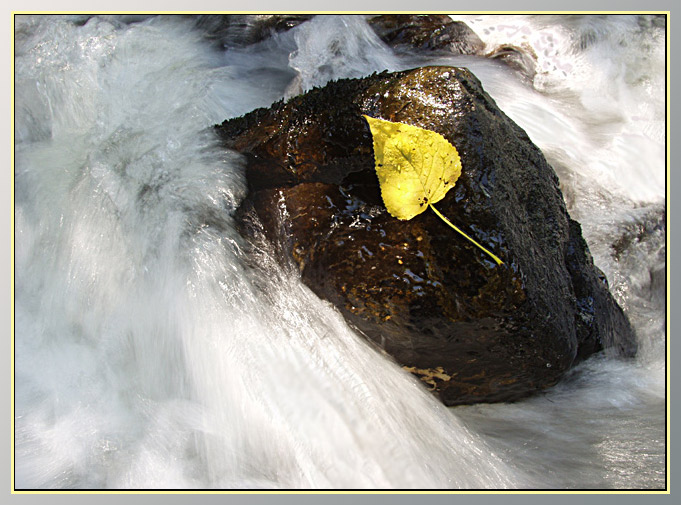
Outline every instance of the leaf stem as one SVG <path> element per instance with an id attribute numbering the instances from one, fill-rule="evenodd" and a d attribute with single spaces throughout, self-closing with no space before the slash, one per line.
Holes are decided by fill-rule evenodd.
<path id="1" fill-rule="evenodd" d="M 430 203 L 429 206 L 443 221 L 470 241 L 486 253 L 495 260 L 498 265 L 500 265 L 504 263 L 495 255 L 478 243 L 453 224 Z"/>

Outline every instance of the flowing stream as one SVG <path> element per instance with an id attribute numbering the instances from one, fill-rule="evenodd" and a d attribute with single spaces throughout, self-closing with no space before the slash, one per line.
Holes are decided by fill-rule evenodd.
<path id="1" fill-rule="evenodd" d="M 453 16 L 467 23 L 492 51 L 508 59 L 395 52 L 380 41 L 361 16 L 321 16 L 252 46 L 221 49 L 210 43 L 191 17 L 19 16 L 15 18 L 15 481 L 16 489 L 441 488 L 659 489 L 665 487 L 665 300 L 666 292 L 665 109 L 665 20 L 633 16 L 466 16 Z M 518 403 L 445 408 L 407 372 L 363 342 L 330 305 L 318 299 L 293 275 L 278 268 L 265 251 L 254 250 L 236 232 L 232 215 L 245 193 L 242 158 L 219 147 L 208 127 L 334 79 L 429 64 L 467 66 L 504 111 L 526 131 L 558 173 L 571 216 L 580 221 L 591 251 L 637 331 L 641 351 L 633 362 L 597 354 L 544 394 Z"/>

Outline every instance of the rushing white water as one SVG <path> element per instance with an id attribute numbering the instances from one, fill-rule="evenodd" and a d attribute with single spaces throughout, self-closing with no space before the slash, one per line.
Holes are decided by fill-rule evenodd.
<path id="1" fill-rule="evenodd" d="M 359 17 L 319 17 L 252 47 L 221 51 L 210 45 L 185 17 L 154 17 L 130 24 L 117 17 L 20 17 L 16 17 L 15 312 L 16 488 L 661 488 L 665 481 L 664 399 L 665 283 L 664 31 L 648 18 L 464 17 L 492 51 L 501 44 L 524 47 L 534 68 L 521 73 L 491 58 L 394 55 Z M 291 273 L 281 271 L 264 252 L 250 248 L 234 229 L 231 215 L 246 192 L 240 156 L 220 149 L 207 127 L 333 79 L 428 63 L 469 66 L 505 112 L 525 128 L 559 173 L 571 214 L 580 220 L 597 264 L 607 273 L 613 291 L 636 327 L 643 351 L 633 363 L 596 355 L 545 395 L 516 403 L 445 409 L 416 380 L 355 335 L 332 307 L 316 298 Z"/>

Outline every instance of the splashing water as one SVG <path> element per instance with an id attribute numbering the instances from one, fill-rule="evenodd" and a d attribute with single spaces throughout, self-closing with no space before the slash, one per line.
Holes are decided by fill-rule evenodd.
<path id="1" fill-rule="evenodd" d="M 490 48 L 503 43 L 532 48 L 537 56 L 533 79 L 489 58 L 393 55 L 359 16 L 321 16 L 254 46 L 217 51 L 186 18 L 165 16 L 128 20 L 111 16 L 91 17 L 17 16 L 15 30 L 15 220 L 16 488 L 647 488 L 664 486 L 664 237 L 664 32 L 646 18 L 540 19 L 525 16 L 464 18 Z M 265 251 L 252 249 L 237 233 L 231 216 L 246 192 L 242 158 L 221 148 L 207 129 L 212 125 L 333 79 L 426 64 L 468 65 L 505 112 L 525 128 L 559 173 L 570 211 L 581 223 L 597 263 L 608 275 L 613 291 L 636 327 L 643 351 L 634 364 L 595 356 L 545 395 L 517 403 L 444 408 L 401 368 L 361 340 L 331 306 L 319 300 L 293 275 L 278 268 Z M 554 38 L 554 52 L 540 52 L 539 42 Z M 595 79 L 605 91 L 594 95 L 587 79 Z M 527 34 L 521 45 L 510 33 Z M 626 176 L 639 184 L 622 184 Z"/>

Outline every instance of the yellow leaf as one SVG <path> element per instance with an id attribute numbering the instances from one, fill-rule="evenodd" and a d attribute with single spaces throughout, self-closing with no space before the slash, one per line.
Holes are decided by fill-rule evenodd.
<path id="1" fill-rule="evenodd" d="M 372 133 L 376 170 L 379 180 L 383 200 L 387 210 L 392 216 L 402 220 L 409 220 L 426 210 L 428 206 L 441 200 L 454 185 L 461 173 L 461 162 L 457 151 L 443 136 L 435 132 L 410 125 L 382 120 L 364 116 L 368 122 Z"/>
<path id="2" fill-rule="evenodd" d="M 471 238 L 445 218 L 433 205 L 444 198 L 446 194 L 455 184 L 461 173 L 461 162 L 457 150 L 441 135 L 436 132 L 410 125 L 373 118 L 365 115 L 372 134 L 376 170 L 384 203 L 389 213 L 400 220 L 409 220 L 423 212 L 429 207 L 446 223 L 492 257 L 498 264 L 502 264 L 500 259 Z"/>

